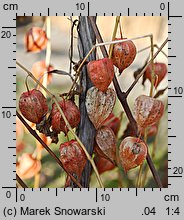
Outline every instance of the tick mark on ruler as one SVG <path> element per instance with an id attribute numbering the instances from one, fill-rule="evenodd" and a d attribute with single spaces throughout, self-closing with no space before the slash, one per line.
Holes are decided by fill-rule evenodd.
<path id="1" fill-rule="evenodd" d="M 7 28 L 8 29 L 15 28 L 17 27 L 9 26 L 5 26 L 1 28 L 6 29 Z"/>
<path id="2" fill-rule="evenodd" d="M 184 176 L 180 175 L 171 175 L 173 176 L 168 176 L 168 178 L 182 178 Z"/>
<path id="3" fill-rule="evenodd" d="M 1 107 L 4 109 L 9 108 L 10 109 L 15 108 L 13 109 L 17 108 L 13 106 L 9 107 Z"/>
<path id="4" fill-rule="evenodd" d="M 87 7 L 88 12 L 87 13 L 89 17 L 90 14 L 90 2 L 88 2 L 88 9 Z"/>
<path id="5" fill-rule="evenodd" d="M 98 191 L 96 187 L 96 202 L 98 202 Z"/>
<path id="6" fill-rule="evenodd" d="M 58 189 L 56 187 L 56 196 L 58 196 Z"/>
<path id="7" fill-rule="evenodd" d="M 170 95 L 167 97 L 172 98 L 182 98 L 182 95 L 177 95 L 179 96 L 174 95 Z"/>
<path id="8" fill-rule="evenodd" d="M 183 16 L 178 15 L 180 16 L 176 16 L 170 15 L 170 2 L 168 2 L 168 20 L 170 20 L 170 18 L 181 18 Z"/>
<path id="9" fill-rule="evenodd" d="M 138 189 L 136 187 L 136 196 L 138 196 Z"/>

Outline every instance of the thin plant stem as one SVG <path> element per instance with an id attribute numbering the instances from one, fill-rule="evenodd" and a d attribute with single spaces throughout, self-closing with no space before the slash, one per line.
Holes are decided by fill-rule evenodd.
<path id="1" fill-rule="evenodd" d="M 27 129 L 33 137 L 35 137 L 45 149 L 51 156 L 59 165 L 70 177 L 74 183 L 77 183 L 75 184 L 79 186 L 78 187 L 82 188 L 81 184 L 66 170 L 61 161 L 56 155 L 46 144 L 40 137 L 35 130 L 32 129 L 29 125 L 19 113 L 17 110 L 16 113 L 17 116 Z"/>
<path id="2" fill-rule="evenodd" d="M 141 177 L 143 169 L 143 164 L 141 164 L 139 168 L 138 176 L 137 179 L 136 188 L 139 188 L 141 184 Z"/>
<path id="3" fill-rule="evenodd" d="M 114 39 L 115 39 L 118 27 L 118 25 L 120 22 L 120 16 L 117 16 L 116 19 L 114 28 L 112 37 L 112 41 L 114 41 Z M 109 58 L 111 58 L 112 57 L 113 45 L 112 43 L 109 48 Z"/>
<path id="4" fill-rule="evenodd" d="M 35 175 L 34 180 L 34 188 L 39 188 L 40 182 L 40 171 Z M 36 141 L 37 142 L 37 146 L 36 150 L 37 148 L 36 153 L 37 153 L 36 155 L 36 159 L 38 162 L 39 160 L 41 164 L 42 154 L 42 149 L 40 149 L 38 145 L 38 141 Z"/>
<path id="5" fill-rule="evenodd" d="M 146 50 L 151 48 L 151 46 L 150 46 L 143 48 L 137 51 L 137 54 L 142 52 Z M 168 56 L 162 49 L 161 53 L 167 58 L 168 58 Z M 159 49 L 159 46 L 156 44 L 152 45 L 155 46 L 153 47 Z"/>
<path id="6" fill-rule="evenodd" d="M 157 131 L 156 136 L 153 143 L 152 153 L 151 156 L 152 160 L 154 160 L 155 156 L 156 149 L 157 137 L 158 132 Z M 149 169 L 147 165 L 146 165 L 143 179 L 142 184 L 144 186 L 146 182 Z M 157 128 L 158 130 L 158 127 Z"/>
<path id="7" fill-rule="evenodd" d="M 51 21 L 49 15 L 46 19 L 46 32 L 48 40 L 46 50 L 45 65 L 46 63 L 46 70 L 48 70 L 49 64 L 50 66 L 51 50 Z M 44 87 L 47 87 L 48 76 L 48 72 L 47 74 L 44 74 L 43 77 L 43 83 L 42 83 Z M 45 92 L 42 93 L 46 96 Z"/>
<path id="8" fill-rule="evenodd" d="M 31 72 L 21 64 L 17 61 L 16 60 L 16 65 L 17 65 L 27 73 L 38 85 L 39 83 L 39 86 L 51 97 L 54 95 L 46 88 L 41 84 L 39 80 L 37 80 Z"/>
<path id="9" fill-rule="evenodd" d="M 70 95 L 76 84 L 80 74 L 80 71 L 82 67 L 86 61 L 87 59 L 93 51 L 95 48 L 95 46 L 93 46 L 86 56 L 82 61 L 77 70 L 76 71 L 76 75 L 75 79 L 74 79 L 71 87 L 68 93 L 67 97 L 70 96 Z"/>
<path id="10" fill-rule="evenodd" d="M 51 52 L 51 21 L 49 16 L 47 17 L 46 18 L 46 33 L 48 40 L 46 50 L 45 65 L 46 63 L 46 69 L 47 71 L 50 64 Z M 39 172 L 35 175 L 34 182 L 34 188 L 39 188 L 40 182 L 40 172 Z M 37 143 L 37 154 L 36 159 L 40 161 L 41 161 L 42 157 L 42 148 L 41 150 L 37 141 L 36 145 Z M 48 72 L 47 74 L 43 74 L 43 80 L 42 84 L 46 89 L 47 85 L 48 77 Z M 42 89 L 43 90 L 42 92 L 44 96 L 46 96 L 46 92 Z"/>
<path id="11" fill-rule="evenodd" d="M 26 76 L 25 83 L 27 91 L 29 92 L 28 81 L 28 77 L 30 76 Z"/>
<path id="12" fill-rule="evenodd" d="M 154 67 L 154 65 L 153 60 L 154 62 L 153 57 L 154 50 L 153 43 L 153 34 L 150 39 L 151 43 L 151 84 L 150 93 L 150 97 L 154 96 L 153 95 L 153 92 L 155 80 Z"/>
<path id="13" fill-rule="evenodd" d="M 34 188 L 39 188 L 40 182 L 40 171 L 35 175 L 34 180 Z M 37 152 L 37 157 L 36 158 L 38 158 L 38 154 Z M 40 151 L 40 153 L 41 153 L 41 152 Z M 39 159 L 37 159 L 37 160 L 38 160 Z"/>
<path id="14" fill-rule="evenodd" d="M 19 176 L 20 175 L 16 174 L 16 179 L 19 184 L 22 188 L 28 188 L 28 187 L 24 182 Z"/>
<path id="15" fill-rule="evenodd" d="M 80 140 L 73 130 L 65 116 L 65 115 L 62 110 L 55 96 L 36 79 L 33 75 L 33 74 L 17 61 L 16 60 L 16 64 L 25 71 L 26 71 L 28 75 L 46 91 L 46 92 L 52 99 L 56 105 L 66 125 L 68 129 L 72 134 L 78 142 L 81 147 L 83 150 L 87 158 L 91 164 L 93 168 L 95 173 L 100 186 L 100 187 L 104 188 L 103 184 L 97 169 L 95 164 L 93 160 L 89 154 L 85 147 Z"/>
<path id="16" fill-rule="evenodd" d="M 142 176 L 143 168 L 143 164 L 141 164 L 139 172 L 138 177 L 137 187 L 140 188 L 142 187 Z M 147 129 L 145 129 L 144 136 L 144 141 L 147 145 Z"/>

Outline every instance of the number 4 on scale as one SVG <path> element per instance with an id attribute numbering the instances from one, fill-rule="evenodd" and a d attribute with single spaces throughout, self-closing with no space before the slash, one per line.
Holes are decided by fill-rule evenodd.
<path id="1" fill-rule="evenodd" d="M 168 207 L 166 208 L 167 214 L 168 215 L 179 215 L 180 213 L 179 207 L 175 208 Z"/>

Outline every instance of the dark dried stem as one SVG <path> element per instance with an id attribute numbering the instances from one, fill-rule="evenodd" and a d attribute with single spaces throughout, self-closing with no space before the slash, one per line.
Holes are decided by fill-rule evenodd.
<path id="1" fill-rule="evenodd" d="M 31 128 L 24 119 L 19 113 L 20 112 L 16 111 L 16 114 L 21 121 L 28 130 L 30 133 L 30 134 L 34 136 L 46 150 L 52 157 L 63 169 L 70 177 L 72 180 L 72 181 L 76 183 L 78 187 L 82 188 L 82 185 L 67 171 L 64 167 L 61 161 L 56 155 L 45 143 L 38 135 L 36 131 Z"/>
<path id="2" fill-rule="evenodd" d="M 138 76 L 134 82 L 127 91 L 128 92 L 122 92 L 116 76 L 114 76 L 113 82 L 117 95 L 118 98 L 121 103 L 128 118 L 130 122 L 133 133 L 137 136 L 138 136 L 138 133 L 137 124 L 128 105 L 127 101 L 127 97 L 130 92 L 136 84 L 141 76 L 143 75 L 143 70 Z M 159 188 L 163 187 L 159 176 L 156 170 L 148 151 L 147 159 L 147 162 L 149 166 L 155 181 L 157 184 Z M 103 41 L 102 37 L 96 24 L 91 17 L 89 17 L 92 27 L 97 39 L 98 43 L 102 43 Z M 154 55 L 153 60 L 163 48 L 167 42 L 169 40 L 167 39 L 166 39 L 160 48 Z M 108 54 L 105 46 L 100 46 L 101 50 L 104 57 L 108 57 Z M 152 61 L 151 59 L 148 63 L 151 63 Z M 150 64 L 147 64 L 145 68 L 149 65 Z"/>
<path id="3" fill-rule="evenodd" d="M 28 187 L 20 177 L 16 174 L 16 179 L 19 184 L 22 188 L 28 188 Z"/>
<path id="4" fill-rule="evenodd" d="M 73 62 L 73 45 L 74 41 L 73 43 L 74 39 L 74 28 L 76 24 L 78 21 L 79 20 L 76 20 L 72 21 L 72 16 L 71 19 L 71 24 L 72 22 L 71 28 L 70 43 L 69 55 L 70 61 L 69 73 L 71 74 L 72 70 L 72 64 L 75 64 L 75 62 Z"/>

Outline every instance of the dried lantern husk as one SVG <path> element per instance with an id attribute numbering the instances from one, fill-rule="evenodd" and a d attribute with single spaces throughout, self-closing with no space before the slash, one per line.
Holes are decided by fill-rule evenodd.
<path id="1" fill-rule="evenodd" d="M 79 182 L 82 174 L 82 172 L 86 164 L 86 156 L 83 150 L 80 146 L 78 142 L 74 140 L 72 140 L 61 144 L 60 147 L 59 152 L 60 150 L 60 159 L 65 169 L 72 175 L 77 178 L 77 179 Z"/>
<path id="2" fill-rule="evenodd" d="M 140 96 L 136 98 L 134 106 L 134 115 L 138 125 L 142 128 L 142 129 L 152 125 L 159 121 L 162 116 L 164 112 L 164 106 L 162 102 L 162 101 L 156 99 L 148 96 L 142 95 L 140 95 Z"/>
<path id="3" fill-rule="evenodd" d="M 163 80 L 167 73 L 167 67 L 165 63 L 163 63 L 157 62 L 159 63 L 154 63 L 153 66 L 155 77 L 154 85 L 156 89 L 162 80 Z M 150 80 L 151 83 L 152 77 L 152 64 L 150 64 L 147 68 L 145 72 L 145 77 Z"/>
<path id="4" fill-rule="evenodd" d="M 109 159 L 111 162 L 115 162 L 116 160 L 116 139 L 114 133 L 111 128 L 106 126 L 102 126 L 102 127 L 98 129 L 96 135 L 95 139 L 97 144 L 96 149 L 97 153 L 101 156 L 107 158 L 105 159 Z"/>
<path id="5" fill-rule="evenodd" d="M 130 40 L 123 42 L 115 44 L 114 45 L 113 47 L 112 58 L 113 63 L 119 70 L 120 75 L 123 71 L 125 69 L 131 65 L 134 60 L 136 56 L 136 48 L 134 43 Z M 123 40 L 128 38 L 115 38 L 115 40 Z"/>
<path id="6" fill-rule="evenodd" d="M 146 158 L 147 154 L 147 145 L 140 139 L 136 137 L 126 137 L 121 143 L 119 149 L 119 159 L 121 164 L 124 169 L 125 172 L 129 171 L 129 170 L 134 168 L 142 164 Z"/>
<path id="7" fill-rule="evenodd" d="M 26 34 L 25 39 L 25 45 L 28 53 L 29 52 L 39 52 L 45 49 L 47 45 L 48 39 L 46 33 L 42 28 L 38 27 L 32 27 L 31 30 L 30 28 Z"/>
<path id="8" fill-rule="evenodd" d="M 89 118 L 93 124 L 96 129 L 98 129 L 109 116 L 111 113 L 115 104 L 116 98 L 116 94 L 114 90 L 110 88 L 108 88 L 106 92 L 102 92 L 95 87 L 90 87 L 92 88 L 88 89 L 86 97 L 86 107 Z"/>
<path id="9" fill-rule="evenodd" d="M 46 99 L 42 93 L 38 90 L 35 89 L 22 93 L 19 100 L 19 108 L 23 116 L 29 121 L 33 123 L 40 123 L 47 112 L 48 110 Z"/>
<path id="10" fill-rule="evenodd" d="M 90 61 L 87 66 L 88 74 L 95 87 L 99 89 L 101 91 L 105 92 L 112 81 L 114 77 L 114 69 L 112 60 L 108 58 L 104 58 L 102 59 L 97 60 L 93 61 Z"/>
<path id="11" fill-rule="evenodd" d="M 59 105 L 63 112 L 71 127 L 74 128 L 79 124 L 80 120 L 80 112 L 78 108 L 75 104 L 75 103 L 70 100 L 66 100 L 62 99 L 62 100 L 58 102 Z M 51 120 L 52 130 L 58 133 L 60 133 L 62 130 L 66 135 L 68 131 L 68 129 L 65 123 L 63 118 L 62 117 L 60 112 L 55 103 L 53 103 L 52 107 L 51 116 Z"/>

